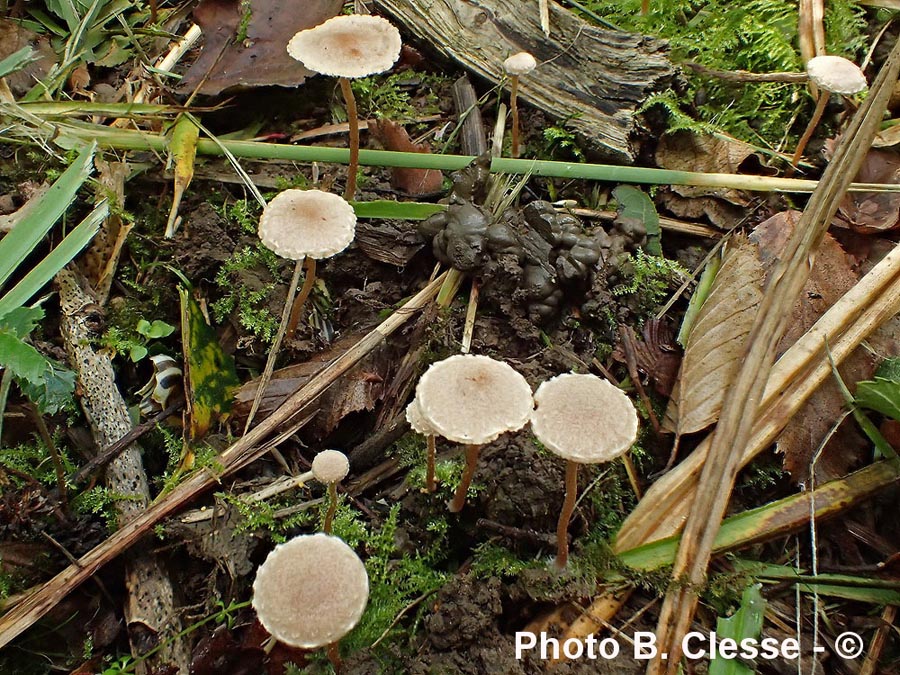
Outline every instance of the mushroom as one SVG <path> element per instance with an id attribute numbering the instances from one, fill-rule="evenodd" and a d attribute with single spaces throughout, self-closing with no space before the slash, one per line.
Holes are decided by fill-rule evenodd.
<path id="1" fill-rule="evenodd" d="M 820 90 L 814 113 L 799 142 L 791 161 L 789 173 L 793 173 L 806 147 L 823 114 L 831 92 L 844 96 L 855 94 L 864 91 L 868 86 L 863 72 L 857 65 L 845 58 L 831 55 L 824 55 L 811 58 L 806 65 L 806 70 L 811 82 L 817 86 Z"/>
<path id="2" fill-rule="evenodd" d="M 349 80 L 373 75 L 390 69 L 399 57 L 401 42 L 399 31 L 388 21 L 380 17 L 365 15 L 342 15 L 330 19 L 316 27 L 298 32 L 292 37 L 287 46 L 287 50 L 291 57 L 301 62 L 310 70 L 324 75 L 337 76 L 347 107 L 350 142 L 350 159 L 344 197 L 348 200 L 353 199 L 356 189 L 356 176 L 359 163 L 359 127 L 356 104 Z"/>
<path id="3" fill-rule="evenodd" d="M 265 206 L 259 224 L 258 235 L 265 246 L 281 257 L 296 261 L 277 336 L 268 356 L 266 366 L 245 425 L 245 432 L 250 426 L 258 409 L 261 397 L 271 377 L 279 348 L 283 337 L 293 335 L 303 306 L 313 287 L 316 277 L 316 260 L 332 256 L 342 251 L 352 242 L 355 233 L 356 217 L 353 207 L 341 196 L 318 190 L 289 189 L 280 193 Z M 300 273 L 305 266 L 306 272 L 302 289 L 294 300 Z"/>
<path id="4" fill-rule="evenodd" d="M 577 474 L 579 465 L 607 462 L 621 455 L 631 447 L 637 437 L 638 423 L 637 413 L 629 398 L 616 386 L 596 376 L 587 374 L 562 374 L 541 383 L 534 396 L 536 407 L 531 418 L 531 428 L 538 440 L 549 450 L 567 460 L 566 479 L 566 494 L 557 529 L 558 549 L 555 565 L 561 569 L 566 568 L 568 557 L 568 525 L 574 509 L 577 490 Z"/>
<path id="5" fill-rule="evenodd" d="M 411 427 L 415 432 L 426 436 L 427 444 L 426 492 L 434 492 L 436 489 L 435 474 L 435 456 L 436 452 L 435 443 L 435 432 L 424 418 L 419 407 L 418 400 L 414 398 L 408 405 L 406 409 L 406 418 Z"/>
<path id="6" fill-rule="evenodd" d="M 367 604 L 369 589 L 368 577 L 364 564 L 353 550 L 339 538 L 323 533 L 301 535 L 275 547 L 258 569 L 253 585 L 252 605 L 261 624 L 276 639 L 290 646 L 307 649 L 315 649 L 327 645 L 329 658 L 338 671 L 340 664 L 337 642 L 357 624 Z"/>
<path id="7" fill-rule="evenodd" d="M 519 154 L 519 122 L 517 100 L 519 77 L 534 70 L 537 65 L 536 59 L 529 52 L 519 52 L 507 58 L 503 64 L 505 69 L 511 80 L 511 99 L 510 104 L 512 116 L 512 133 L 511 152 L 513 158 L 517 158 Z"/>
<path id="8" fill-rule="evenodd" d="M 506 363 L 482 355 L 458 354 L 432 364 L 420 379 L 416 389 L 416 399 L 423 418 L 435 434 L 466 446 L 466 468 L 449 507 L 450 512 L 460 512 L 465 504 L 467 490 L 473 478 L 481 446 L 495 439 L 504 433 L 521 429 L 528 421 L 533 408 L 532 391 L 525 378 Z"/>
<path id="9" fill-rule="evenodd" d="M 349 460 L 345 454 L 337 450 L 324 450 L 316 455 L 312 463 L 312 474 L 319 481 L 327 485 L 329 504 L 323 524 L 323 532 L 331 535 L 333 519 L 335 514 L 337 502 L 337 484 L 346 477 L 349 472 Z"/>

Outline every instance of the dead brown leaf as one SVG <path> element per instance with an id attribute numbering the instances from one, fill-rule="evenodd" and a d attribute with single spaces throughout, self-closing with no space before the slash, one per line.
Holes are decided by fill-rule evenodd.
<path id="1" fill-rule="evenodd" d="M 22 96 L 32 88 L 38 80 L 42 80 L 56 62 L 56 56 L 47 38 L 39 35 L 25 28 L 17 22 L 6 19 L 0 19 L 0 60 L 27 46 L 31 46 L 36 52 L 37 60 L 20 70 L 8 75 L 6 79 L 12 93 L 17 97 Z"/>
<path id="2" fill-rule="evenodd" d="M 304 0 L 301 7 L 288 0 L 251 0 L 249 4 L 236 0 L 204 0 L 194 11 L 194 20 L 202 28 L 206 43 L 200 55 L 185 75 L 179 88 L 183 93 L 191 92 L 200 85 L 199 93 L 206 95 L 217 95 L 230 88 L 276 85 L 281 86 L 296 86 L 312 73 L 287 53 L 286 46 L 291 37 L 301 30 L 313 27 L 334 16 L 340 11 L 343 4 L 340 0 Z M 246 38 L 240 43 L 234 41 L 246 11 L 250 12 L 250 20 L 246 28 Z"/>
<path id="3" fill-rule="evenodd" d="M 870 234 L 896 228 L 900 219 L 900 194 L 894 193 L 847 192 L 839 207 L 839 212 L 848 222 L 851 228 L 858 232 Z M 867 154 L 856 178 L 856 182 L 897 184 L 900 179 L 900 154 L 893 150 L 881 149 L 871 149 Z"/>
<path id="4" fill-rule="evenodd" d="M 409 196 L 418 197 L 431 195 L 440 191 L 442 187 L 443 174 L 440 170 L 397 167 L 391 169 L 391 184 L 393 188 Z M 404 127 L 388 119 L 382 119 L 368 122 L 369 129 L 389 151 L 395 151 L 425 153 L 430 153 L 432 149 L 426 144 L 413 143 Z"/>
<path id="5" fill-rule="evenodd" d="M 650 378 L 657 393 L 665 397 L 671 397 L 681 362 L 680 349 L 675 340 L 671 326 L 663 319 L 654 319 L 647 320 L 642 328 L 642 340 L 635 340 L 635 360 L 638 369 Z M 613 359 L 625 364 L 626 359 L 623 347 L 619 344 L 612 354 Z"/>
<path id="6" fill-rule="evenodd" d="M 709 296 L 700 311 L 688 339 L 679 377 L 663 423 L 664 428 L 675 431 L 680 435 L 698 431 L 717 421 L 725 391 L 739 369 L 745 348 L 746 337 L 752 327 L 762 294 L 764 268 L 757 245 L 742 237 L 734 241 L 721 266 Z"/>

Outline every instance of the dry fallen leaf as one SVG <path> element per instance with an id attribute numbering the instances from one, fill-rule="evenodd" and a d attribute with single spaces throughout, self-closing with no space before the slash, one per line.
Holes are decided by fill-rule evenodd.
<path id="1" fill-rule="evenodd" d="M 23 96 L 39 81 L 43 79 L 49 71 L 56 63 L 56 56 L 47 38 L 31 31 L 14 21 L 7 19 L 0 19 L 0 60 L 27 46 L 31 46 L 35 51 L 37 60 L 6 77 L 7 82 L 13 94 L 17 97 Z"/>
<path id="2" fill-rule="evenodd" d="M 762 294 L 764 268 L 757 246 L 741 236 L 735 239 L 721 266 L 708 298 L 699 312 L 688 339 L 679 377 L 663 422 L 664 429 L 676 431 L 679 435 L 696 432 L 715 422 L 718 418 L 725 390 L 738 371 L 745 349 L 746 337 L 752 326 Z"/>
<path id="3" fill-rule="evenodd" d="M 849 223 L 851 228 L 858 232 L 871 234 L 896 228 L 900 219 L 900 193 L 847 192 L 839 207 L 839 212 Z M 869 150 L 856 177 L 857 182 L 896 184 L 900 178 L 900 154 L 892 150 L 883 149 L 879 150 Z"/>
<path id="4" fill-rule="evenodd" d="M 195 21 L 202 29 L 207 41 L 200 55 L 185 75 L 179 88 L 181 92 L 190 93 L 200 84 L 199 93 L 206 95 L 216 95 L 230 88 L 277 85 L 282 86 L 296 86 L 312 73 L 287 53 L 285 45 L 296 32 L 313 27 L 338 14 L 343 4 L 340 0 L 304 0 L 301 10 L 296 3 L 285 0 L 252 0 L 248 3 L 237 0 L 204 0 L 195 9 L 193 15 Z M 242 21 L 248 12 L 250 19 L 246 27 L 246 36 L 240 43 L 235 40 Z"/>

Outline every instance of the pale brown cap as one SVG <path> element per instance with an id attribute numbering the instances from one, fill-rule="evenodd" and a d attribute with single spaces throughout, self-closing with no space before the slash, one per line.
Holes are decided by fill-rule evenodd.
<path id="1" fill-rule="evenodd" d="M 316 455 L 312 462 L 311 468 L 315 478 L 322 483 L 326 484 L 339 482 L 345 478 L 349 472 L 349 460 L 345 454 L 337 450 L 324 450 Z"/>
<path id="2" fill-rule="evenodd" d="M 389 70 L 398 59 L 401 47 L 401 38 L 398 29 L 384 18 L 368 15 L 340 15 L 332 18 L 313 28 L 298 32 L 292 37 L 287 46 L 287 50 L 291 57 L 301 62 L 310 70 L 324 75 L 351 78 L 360 78 Z"/>
<path id="3" fill-rule="evenodd" d="M 418 404 L 418 400 L 414 398 L 407 406 L 405 414 L 407 421 L 415 432 L 424 435 L 435 435 L 434 431 L 422 414 Z"/>
<path id="4" fill-rule="evenodd" d="M 316 259 L 327 258 L 345 249 L 354 240 L 356 217 L 353 207 L 339 195 L 317 190 L 288 189 L 280 193 L 267 204 L 260 219 L 258 234 L 263 244 L 281 257 L 296 260 L 308 257 Z"/>
<path id="5" fill-rule="evenodd" d="M 505 432 L 521 429 L 527 422 L 534 406 L 531 389 L 524 377 L 507 364 L 484 355 L 455 355 L 431 365 L 418 382 L 416 393 L 420 412 L 435 434 L 456 442 L 472 445 L 479 445 L 492 441 Z"/>
<path id="6" fill-rule="evenodd" d="M 322 533 L 302 535 L 276 547 L 259 568 L 254 582 L 252 603 L 260 622 L 268 632 L 281 642 L 295 647 L 314 649 L 339 640 L 357 624 L 366 606 L 369 591 L 368 578 L 364 564 L 353 550 L 339 538 Z"/>
<path id="7" fill-rule="evenodd" d="M 826 91 L 843 95 L 849 95 L 859 93 L 867 88 L 866 78 L 862 70 L 854 63 L 845 58 L 831 55 L 824 55 L 811 58 L 806 65 L 807 74 L 812 82 Z"/>
<path id="8" fill-rule="evenodd" d="M 547 449 L 564 458 L 578 463 L 600 463 L 610 461 L 627 451 L 636 440 L 638 427 L 638 415 L 629 398 L 618 388 L 605 380 L 593 375 L 583 374 L 563 374 L 541 383 L 535 394 L 536 408 L 532 414 L 531 427 L 536 437 Z"/>
<path id="9" fill-rule="evenodd" d="M 507 58 L 503 63 L 505 71 L 511 75 L 523 75 L 529 73 L 535 69 L 537 65 L 537 61 L 533 55 L 527 52 L 519 52 Z"/>

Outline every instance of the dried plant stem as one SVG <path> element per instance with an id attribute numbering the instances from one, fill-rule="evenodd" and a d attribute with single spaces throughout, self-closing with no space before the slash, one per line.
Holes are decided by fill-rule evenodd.
<path id="1" fill-rule="evenodd" d="M 348 201 L 353 200 L 356 190 L 356 178 L 359 165 L 359 127 L 357 106 L 350 82 L 348 78 L 342 77 L 339 80 L 342 93 L 346 103 L 349 128 L 349 143 L 350 155 L 348 167 L 348 174 L 343 198 Z"/>
<path id="2" fill-rule="evenodd" d="M 898 41 L 882 68 L 870 94 L 851 121 L 845 134 L 776 266 L 761 302 L 754 325 L 747 339 L 747 345 L 741 368 L 725 396 L 719 422 L 713 434 L 707 459 L 701 473 L 697 497 L 694 501 L 679 544 L 672 572 L 672 584 L 663 602 L 657 627 L 659 654 L 647 665 L 647 675 L 665 672 L 674 675 L 680 667 L 683 639 L 692 623 L 716 537 L 745 451 L 750 445 L 759 408 L 774 361 L 776 347 L 790 318 L 790 311 L 808 277 L 812 260 L 846 190 L 859 168 L 876 132 L 900 69 L 900 45 Z M 662 653 L 669 655 L 667 662 L 661 658 Z"/>
<path id="3" fill-rule="evenodd" d="M 471 283 L 469 299 L 465 320 L 461 349 L 461 353 L 465 354 L 469 353 L 473 336 L 479 296 L 479 287 L 476 279 L 473 278 Z"/>
<path id="4" fill-rule="evenodd" d="M 316 275 L 317 267 L 316 259 L 308 257 L 304 260 L 305 273 L 304 282 L 299 293 L 294 299 L 285 335 L 288 340 L 294 338 L 299 321 L 301 311 L 305 304 L 311 292 L 317 277 Z"/>
<path id="5" fill-rule="evenodd" d="M 437 488 L 436 484 L 435 475 L 436 440 L 434 435 L 430 434 L 427 437 L 427 458 L 426 481 L 426 488 L 429 493 L 435 492 Z"/>
<path id="6" fill-rule="evenodd" d="M 829 98 L 828 92 L 821 91 L 812 117 L 803 134 L 799 141 L 796 149 L 792 158 L 790 168 L 787 175 L 790 176 L 796 168 L 801 158 L 806 147 L 821 119 Z"/>
<path id="7" fill-rule="evenodd" d="M 337 505 L 337 499 L 338 499 L 336 483 L 333 482 L 328 484 L 327 488 L 328 498 L 328 506 L 323 524 L 323 532 L 326 534 L 332 534 L 332 527 Z"/>
<path id="8" fill-rule="evenodd" d="M 516 75 L 511 75 L 511 92 L 510 105 L 512 117 L 512 130 L 511 153 L 513 158 L 519 158 L 519 118 L 517 101 L 518 93 L 519 77 Z"/>
<path id="9" fill-rule="evenodd" d="M 474 476 L 481 447 L 481 445 L 466 445 L 465 449 L 466 465 L 463 475 L 452 500 L 449 505 L 449 511 L 452 513 L 458 513 L 465 507 L 467 492 Z"/>
<path id="10" fill-rule="evenodd" d="M 296 262 L 283 310 L 281 322 L 273 344 L 269 352 L 263 374 L 260 380 L 244 429 L 244 435 L 248 432 L 258 410 L 266 388 L 273 374 L 278 353 L 287 328 L 292 306 L 292 301 L 299 283 L 299 278 L 303 265 L 303 259 Z"/>
<path id="11" fill-rule="evenodd" d="M 559 569 L 565 569 L 567 565 L 569 548 L 568 541 L 568 527 L 576 504 L 577 490 L 578 463 L 567 459 L 565 482 L 565 498 L 558 522 L 557 529 L 557 554 L 554 565 Z"/>

